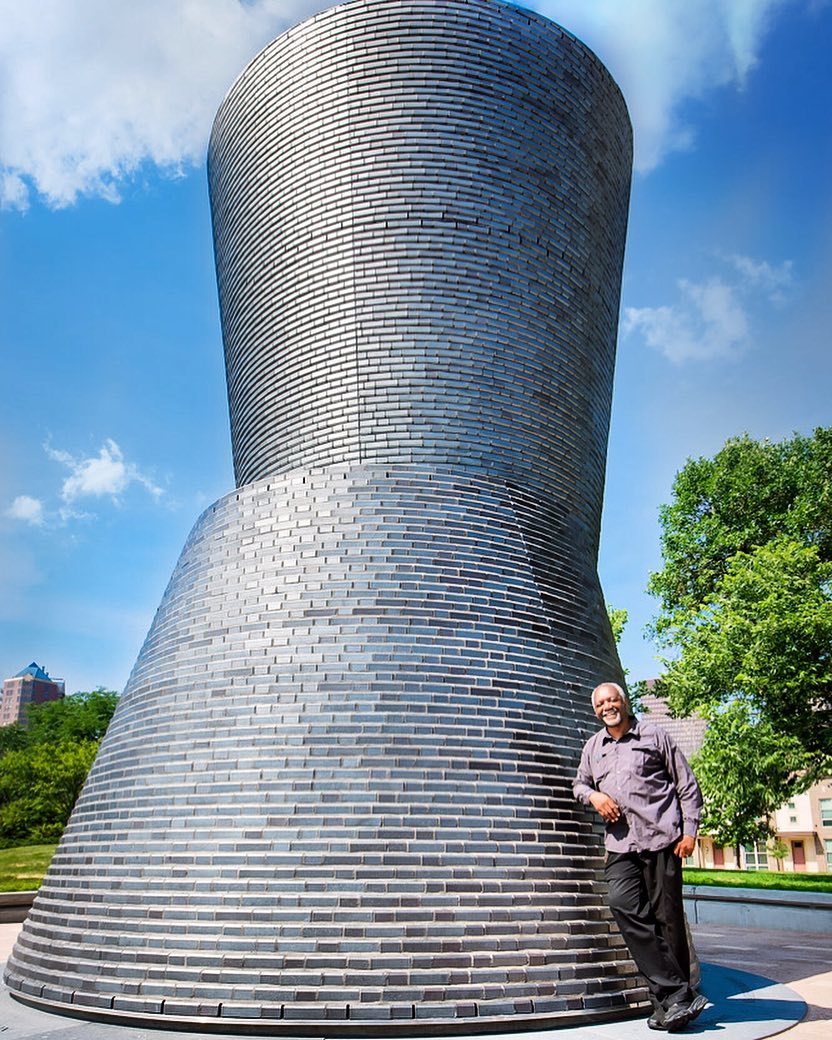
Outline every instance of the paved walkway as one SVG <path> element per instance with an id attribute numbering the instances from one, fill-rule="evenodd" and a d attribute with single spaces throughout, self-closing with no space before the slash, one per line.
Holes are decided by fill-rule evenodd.
<path id="1" fill-rule="evenodd" d="M 785 984 L 805 1001 L 808 1010 L 804 1019 L 781 1034 L 784 1040 L 830 1040 L 832 1036 L 832 945 L 828 936 L 788 931 L 773 931 L 702 924 L 693 927 L 696 946 L 702 960 L 734 970 L 750 971 Z"/>
<path id="2" fill-rule="evenodd" d="M 829 1040 L 832 1035 L 832 948 L 827 937 L 795 932 L 780 932 L 701 925 L 692 929 L 703 966 L 703 990 L 714 1003 L 681 1035 L 717 1038 L 721 1040 L 757 1040 L 778 1034 L 787 1040 Z M 198 1033 L 90 1023 L 42 1012 L 18 1004 L 0 985 L 0 1040 L 194 1040 Z M 644 1019 L 623 1022 L 510 1035 L 505 1037 L 491 1036 L 493 1040 L 586 1040 L 646 1040 L 661 1035 L 648 1030 Z M 0 963 L 6 960 L 21 925 L 0 923 Z M 212 1034 L 215 1040 L 239 1040 L 226 1034 Z"/>

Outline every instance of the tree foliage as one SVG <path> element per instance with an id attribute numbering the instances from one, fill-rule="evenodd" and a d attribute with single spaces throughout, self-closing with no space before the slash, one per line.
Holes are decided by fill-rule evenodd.
<path id="1" fill-rule="evenodd" d="M 606 607 L 615 643 L 619 644 L 625 627 L 628 620 L 628 610 L 621 608 L 614 608 L 608 603 Z"/>
<path id="2" fill-rule="evenodd" d="M 623 608 L 615 608 L 610 604 L 606 604 L 606 608 L 616 646 L 620 646 L 621 639 L 629 618 L 629 612 Z M 637 682 L 629 681 L 629 669 L 624 668 L 623 673 L 627 687 L 627 692 L 631 708 L 634 713 L 638 714 L 641 709 L 641 699 L 647 691 L 646 685 L 643 681 Z"/>
<path id="3" fill-rule="evenodd" d="M 809 757 L 794 737 L 785 735 L 766 721 L 755 717 L 748 704 L 735 700 L 711 714 L 702 749 L 692 758 L 692 764 L 703 794 L 704 806 L 701 827 L 719 845 L 737 846 L 764 840 L 772 835 L 769 818 L 782 803 L 781 791 L 809 764 Z"/>
<path id="4" fill-rule="evenodd" d="M 19 723 L 15 723 L 0 727 L 0 759 L 8 751 L 18 750 L 26 745 L 27 741 L 27 733 L 26 728 Z"/>
<path id="5" fill-rule="evenodd" d="M 61 700 L 30 707 L 25 725 L 16 724 L 0 728 L 0 847 L 20 844 L 55 841 L 60 837 L 79 794 L 116 706 L 118 696 L 112 691 L 99 689 L 75 694 Z"/>
<path id="6" fill-rule="evenodd" d="M 53 744 L 37 744 L 21 750 L 8 752 L 0 761 L 0 835 L 6 844 L 16 844 L 50 842 L 59 839 L 79 794 L 98 749 L 98 742 L 83 740 L 78 742 L 63 741 Z"/>
<path id="7" fill-rule="evenodd" d="M 678 658 L 669 662 L 662 678 L 662 691 L 669 689 L 672 708 L 686 715 L 695 710 L 715 723 L 721 706 L 736 702 L 747 706 L 752 719 L 760 719 L 796 741 L 811 758 L 805 780 L 808 784 L 832 771 L 832 563 L 821 562 L 816 546 L 804 547 L 783 537 L 750 553 L 736 553 L 714 592 L 698 610 L 690 612 L 674 629 L 682 651 Z"/>
<path id="8" fill-rule="evenodd" d="M 115 692 L 99 688 L 88 692 L 79 692 L 60 700 L 31 706 L 27 715 L 28 744 L 56 743 L 62 741 L 100 741 L 106 731 L 119 698 Z"/>
<path id="9" fill-rule="evenodd" d="M 713 459 L 690 459 L 676 477 L 672 491 L 674 501 L 660 509 L 661 545 L 664 567 L 650 576 L 648 590 L 660 599 L 661 608 L 653 629 L 664 643 L 673 643 L 675 625 L 690 612 L 698 610 L 726 574 L 729 562 L 738 551 L 748 553 L 778 537 L 787 537 L 802 545 L 815 545 L 822 561 L 832 561 L 832 428 L 817 428 L 809 438 L 798 435 L 782 442 L 756 441 L 746 435 L 729 440 Z"/>
<path id="10" fill-rule="evenodd" d="M 718 832 L 764 836 L 766 827 L 759 820 L 800 789 L 832 771 L 832 429 L 817 429 L 810 437 L 798 436 L 780 443 L 759 442 L 745 436 L 728 441 L 713 459 L 691 459 L 675 478 L 672 503 L 661 510 L 663 569 L 651 576 L 649 590 L 660 598 L 660 611 L 652 629 L 659 642 L 670 651 L 657 692 L 668 697 L 672 711 L 685 715 L 695 711 L 709 721 L 710 728 L 698 769 L 706 769 L 706 813 Z M 754 757 L 759 755 L 763 770 L 755 794 Z"/>

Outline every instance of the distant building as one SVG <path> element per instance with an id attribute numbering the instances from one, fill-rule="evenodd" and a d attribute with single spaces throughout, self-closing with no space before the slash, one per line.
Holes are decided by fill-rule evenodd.
<path id="1" fill-rule="evenodd" d="M 641 695 L 640 702 L 641 711 L 649 721 L 666 729 L 686 758 L 690 759 L 702 746 L 708 722 L 694 713 L 687 717 L 672 717 L 667 701 L 651 693 Z M 652 688 L 655 680 L 648 680 L 646 684 L 648 690 Z"/>
<path id="2" fill-rule="evenodd" d="M 4 680 L 0 708 L 0 727 L 18 722 L 25 724 L 26 709 L 31 704 L 40 704 L 63 699 L 65 695 L 65 685 L 63 679 L 53 680 L 43 668 L 33 661 L 15 675 Z"/>
<path id="3" fill-rule="evenodd" d="M 735 848 L 717 846 L 707 834 L 700 835 L 694 855 L 688 862 L 692 866 L 731 869 L 781 870 L 789 872 L 832 872 L 832 778 L 826 778 L 792 799 L 774 813 L 771 822 L 775 834 L 774 841 L 742 845 L 738 864 Z M 641 711 L 650 721 L 667 729 L 686 757 L 690 758 L 701 748 L 708 723 L 694 714 L 686 718 L 674 718 L 670 714 L 666 700 L 648 692 L 641 697 Z M 785 847 L 786 855 L 777 859 L 769 849 L 778 841 Z M 646 687 L 651 688 L 655 680 L 649 680 Z"/>
<path id="4" fill-rule="evenodd" d="M 832 778 L 825 778 L 803 793 L 795 796 L 774 814 L 773 825 L 777 836 L 788 849 L 787 855 L 775 868 L 787 870 L 814 872 L 832 871 Z"/>

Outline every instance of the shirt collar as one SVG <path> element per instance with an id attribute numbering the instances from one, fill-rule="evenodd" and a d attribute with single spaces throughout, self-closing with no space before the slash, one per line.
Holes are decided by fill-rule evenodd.
<path id="1" fill-rule="evenodd" d="M 619 739 L 623 739 L 631 735 L 635 738 L 639 737 L 638 719 L 634 716 L 630 716 L 630 729 Z M 615 742 L 615 739 L 605 727 L 601 732 L 601 742 L 604 743 Z"/>

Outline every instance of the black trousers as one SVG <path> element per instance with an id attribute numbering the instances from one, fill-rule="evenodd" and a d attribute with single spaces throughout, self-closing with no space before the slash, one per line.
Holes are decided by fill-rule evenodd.
<path id="1" fill-rule="evenodd" d="M 671 847 L 655 852 L 608 853 L 605 870 L 608 883 L 610 908 L 634 961 L 647 982 L 654 1005 L 666 1009 L 676 1002 L 691 1000 L 690 973 L 691 969 L 682 895 L 682 863 Z"/>

